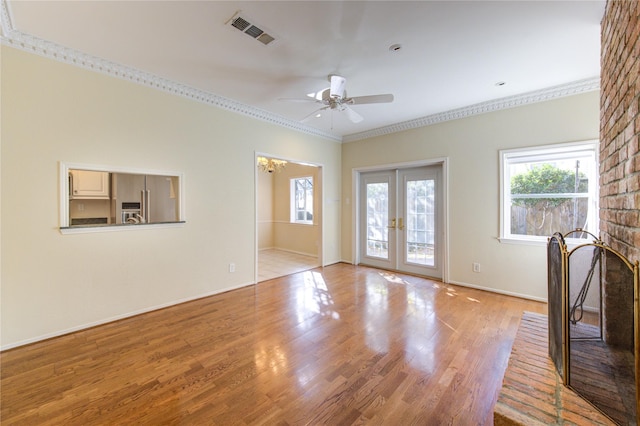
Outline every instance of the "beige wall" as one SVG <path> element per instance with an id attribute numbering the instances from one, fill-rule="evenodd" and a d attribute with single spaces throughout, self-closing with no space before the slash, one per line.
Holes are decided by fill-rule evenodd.
<path id="1" fill-rule="evenodd" d="M 5 348 L 143 311 L 253 283 L 255 279 L 256 228 L 255 191 L 255 152 L 267 152 L 304 162 L 322 164 L 325 171 L 324 190 L 329 200 L 340 199 L 340 144 L 287 129 L 170 94 L 3 46 L 2 50 L 1 185 L 2 197 L 1 250 L 1 344 Z M 168 229 L 138 229 L 120 232 L 63 235 L 58 231 L 59 207 L 58 169 L 60 161 L 77 163 L 185 172 L 186 226 Z M 332 202 L 324 205 L 324 263 L 340 261 L 340 205 Z M 231 261 L 236 265 L 236 273 L 228 273 Z"/>
<path id="2" fill-rule="evenodd" d="M 286 168 L 274 177 L 274 247 L 280 249 L 313 256 L 319 256 L 321 222 L 322 218 L 320 205 L 322 198 L 322 191 L 321 168 L 297 164 L 289 163 Z M 290 223 L 290 180 L 294 178 L 306 177 L 312 175 L 314 184 L 314 225 Z"/>
<path id="3" fill-rule="evenodd" d="M 534 298 L 546 298 L 546 260 L 544 247 L 498 243 L 498 149 L 502 149 L 598 138 L 599 94 L 594 92 L 481 115 L 342 145 L 125 81 L 75 67 L 2 46 L 1 187 L 1 319 L 2 349 L 170 304 L 249 284 L 255 281 L 256 217 L 255 188 L 263 185 L 255 173 L 255 152 L 266 152 L 279 157 L 322 165 L 322 218 L 323 264 L 352 260 L 352 172 L 354 168 L 447 157 L 449 161 L 449 281 Z M 186 226 L 168 229 L 138 229 L 127 232 L 62 235 L 58 230 L 58 161 L 185 172 Z M 482 273 L 471 273 L 472 261 L 482 264 Z M 236 263 L 236 273 L 228 273 L 230 262 Z"/>
<path id="4" fill-rule="evenodd" d="M 276 173 L 258 173 L 258 233 L 259 249 L 273 248 L 313 256 L 320 256 L 319 250 L 321 242 L 321 218 L 322 189 L 321 168 L 289 162 L 284 169 Z M 315 220 L 313 225 L 290 223 L 290 178 L 312 176 L 314 180 L 314 214 Z"/>
<path id="5" fill-rule="evenodd" d="M 544 245 L 536 246 L 501 243 L 497 239 L 499 232 L 499 150 L 513 148 L 594 139 L 598 139 L 599 117 L 599 92 L 583 94 L 480 115 L 371 139 L 343 144 L 342 153 L 342 199 L 355 199 L 352 190 L 352 170 L 358 168 L 448 157 L 449 203 L 449 282 L 489 289 L 496 291 L 546 300 L 546 249 Z M 343 203 L 342 218 L 342 252 L 344 261 L 353 261 L 352 237 L 353 231 L 352 217 L 354 202 Z M 481 263 L 481 273 L 472 272 L 472 262 Z"/>

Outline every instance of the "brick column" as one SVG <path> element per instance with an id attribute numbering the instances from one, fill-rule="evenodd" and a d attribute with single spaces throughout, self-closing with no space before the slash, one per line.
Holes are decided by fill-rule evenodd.
<path id="1" fill-rule="evenodd" d="M 608 0 L 602 24 L 600 158 L 600 230 L 603 241 L 633 261 L 640 260 L 640 66 L 640 2 L 625 0 Z"/>

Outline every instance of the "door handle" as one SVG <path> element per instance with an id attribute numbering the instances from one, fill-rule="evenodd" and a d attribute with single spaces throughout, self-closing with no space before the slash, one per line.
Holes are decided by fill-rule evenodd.
<path id="1" fill-rule="evenodd" d="M 398 218 L 398 228 L 399 230 L 403 230 L 404 228 L 403 222 L 403 218 Z"/>
<path id="2" fill-rule="evenodd" d="M 391 220 L 391 226 L 388 226 L 389 229 L 395 229 L 396 227 L 396 220 L 397 219 L 393 218 Z"/>

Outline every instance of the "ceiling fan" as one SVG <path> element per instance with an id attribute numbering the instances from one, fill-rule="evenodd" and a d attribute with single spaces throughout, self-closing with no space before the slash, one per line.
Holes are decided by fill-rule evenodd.
<path id="1" fill-rule="evenodd" d="M 346 78 L 332 74 L 327 77 L 330 82 L 330 87 L 322 91 L 315 94 L 310 94 L 308 98 L 304 99 L 291 99 L 285 98 L 280 100 L 308 102 L 312 102 L 324 105 L 306 116 L 300 121 L 304 122 L 315 116 L 319 117 L 323 110 L 336 110 L 345 113 L 348 119 L 355 123 L 361 122 L 364 118 L 349 106 L 354 105 L 380 103 L 391 103 L 395 97 L 391 94 L 384 94 L 353 97 L 348 97 L 345 89 L 346 83 Z"/>

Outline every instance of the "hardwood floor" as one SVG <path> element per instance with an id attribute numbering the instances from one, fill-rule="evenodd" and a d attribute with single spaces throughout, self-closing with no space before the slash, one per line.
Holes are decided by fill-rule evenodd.
<path id="1" fill-rule="evenodd" d="M 492 409 L 498 394 L 522 311 L 545 312 L 545 304 L 435 282 L 431 280 L 345 264 L 338 264 L 291 275 L 1 353 L 0 422 L 4 425 L 22 424 L 91 425 L 95 424 L 328 425 L 370 424 L 410 425 L 492 425 Z"/>

